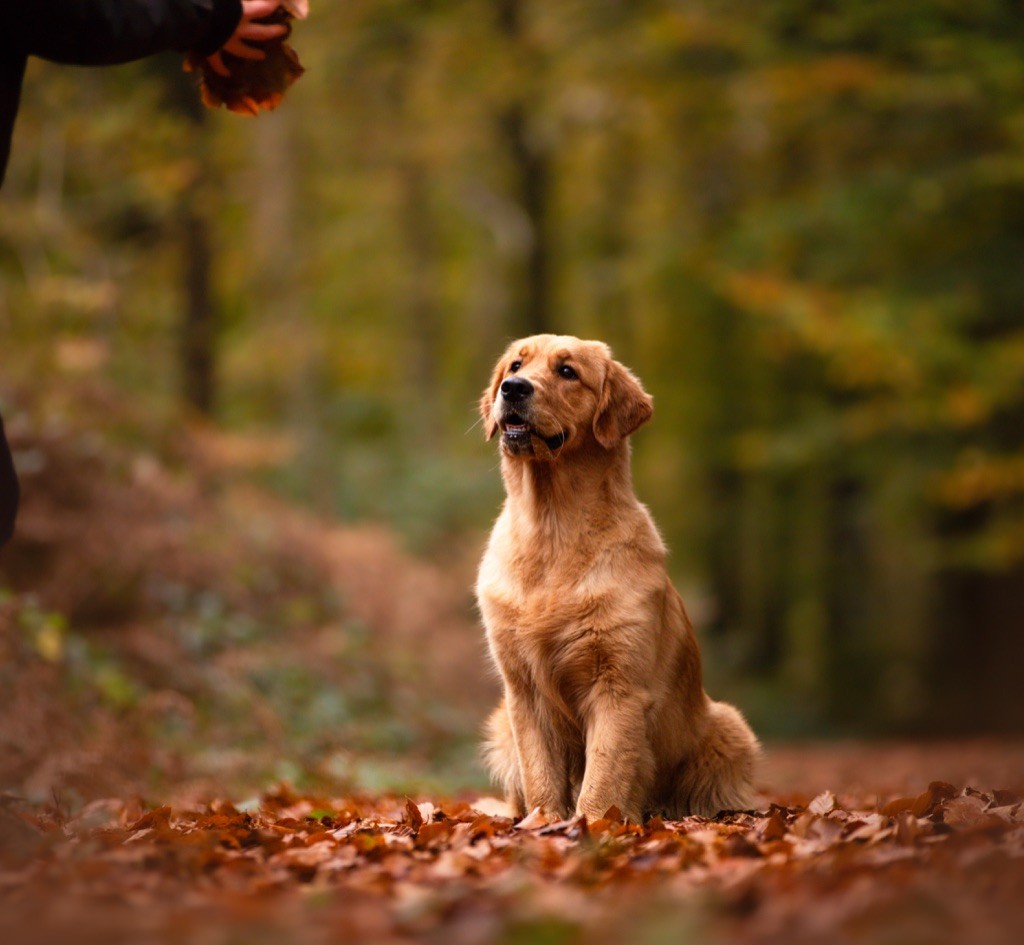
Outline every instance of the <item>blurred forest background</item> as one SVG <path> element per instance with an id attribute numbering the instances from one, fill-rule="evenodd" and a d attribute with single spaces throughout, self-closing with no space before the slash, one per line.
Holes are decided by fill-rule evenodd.
<path id="1" fill-rule="evenodd" d="M 203 110 L 177 56 L 102 71 L 32 63 L 0 210 L 0 399 L 24 481 L 21 535 L 0 558 L 3 682 L 14 695 L 5 711 L 3 763 L 27 784 L 79 783 L 148 763 L 156 776 L 212 777 L 259 757 L 259 776 L 351 778 L 362 786 L 477 778 L 472 745 L 493 691 L 470 599 L 474 563 L 501 498 L 495 451 L 474 428 L 477 396 L 509 338 L 547 330 L 606 339 L 655 395 L 655 421 L 635 438 L 636 484 L 671 545 L 673 573 L 699 628 L 713 694 L 737 700 L 765 736 L 1021 733 L 1024 722 L 1024 126 L 1024 8 L 1015 0 L 863 0 L 855 4 L 678 0 L 319 0 L 292 40 L 308 70 L 277 111 L 254 120 Z"/>

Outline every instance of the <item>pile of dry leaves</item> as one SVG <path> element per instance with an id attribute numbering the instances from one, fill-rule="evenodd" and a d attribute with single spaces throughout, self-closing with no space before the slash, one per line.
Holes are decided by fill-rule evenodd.
<path id="1" fill-rule="evenodd" d="M 1024 805 L 1019 792 L 981 791 L 934 781 L 923 793 L 868 807 L 825 791 L 806 805 L 671 822 L 654 819 L 642 826 L 621 823 L 615 810 L 594 823 L 581 818 L 551 824 L 534 815 L 516 824 L 494 799 L 432 803 L 393 798 L 308 799 L 283 788 L 241 808 L 220 801 L 196 810 L 161 807 L 147 811 L 124 801 L 96 801 L 70 818 L 57 808 L 27 808 L 8 797 L 0 820 L 6 863 L 0 877 L 0 935 L 6 943 L 55 941 L 310 942 L 330 941 L 559 942 L 675 941 L 696 936 L 706 940 L 1018 942 L 1024 940 Z"/>

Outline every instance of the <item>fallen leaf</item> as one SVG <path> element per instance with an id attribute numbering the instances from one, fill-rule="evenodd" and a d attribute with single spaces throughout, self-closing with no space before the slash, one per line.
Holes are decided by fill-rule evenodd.
<path id="1" fill-rule="evenodd" d="M 946 801 L 943 805 L 943 822 L 957 829 L 967 829 L 978 825 L 984 817 L 987 804 L 984 799 L 976 795 L 969 795 L 965 795 Z"/>
<path id="2" fill-rule="evenodd" d="M 787 831 L 785 819 L 779 810 L 773 810 L 771 814 L 764 824 L 761 835 L 763 840 L 768 841 L 780 840 L 785 837 Z"/>
<path id="3" fill-rule="evenodd" d="M 417 833 L 423 825 L 424 819 L 418 807 L 412 800 L 407 798 L 405 804 L 405 813 L 406 821 L 413 833 Z"/>
<path id="4" fill-rule="evenodd" d="M 556 819 L 547 814 L 539 807 L 533 809 L 530 813 L 516 824 L 516 829 L 523 830 L 534 830 L 548 825 L 556 821 Z"/>
<path id="5" fill-rule="evenodd" d="M 808 806 L 808 810 L 815 814 L 823 816 L 835 809 L 836 805 L 836 797 L 834 793 L 830 791 L 824 791 L 813 799 Z"/>

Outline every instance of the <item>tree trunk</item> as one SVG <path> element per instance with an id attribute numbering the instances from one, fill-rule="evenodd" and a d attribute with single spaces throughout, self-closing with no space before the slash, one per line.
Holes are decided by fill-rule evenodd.
<path id="1" fill-rule="evenodd" d="M 182 208 L 183 276 L 185 301 L 181 333 L 181 355 L 183 394 L 187 404 L 204 416 L 212 416 L 215 407 L 216 369 L 215 360 L 217 328 L 219 323 L 212 285 L 212 253 L 208 221 L 198 209 L 196 195 L 202 185 L 197 182 L 184 195 Z"/>
<path id="2" fill-rule="evenodd" d="M 436 295 L 437 251 L 437 235 L 429 205 L 429 195 L 424 168 L 414 160 L 408 160 L 401 168 L 403 191 L 403 230 L 406 238 L 409 258 L 409 301 L 410 339 L 412 344 L 410 377 L 415 401 L 420 407 L 421 428 L 434 413 L 442 386 L 441 368 L 443 335 Z"/>
<path id="3" fill-rule="evenodd" d="M 968 565 L 951 565 L 935 574 L 935 583 L 932 643 L 928 671 L 928 717 L 931 724 L 956 733 L 1024 732 L 1024 701 L 1020 696 L 1020 668 L 1024 662 L 1024 565 L 1019 563 L 1002 571 L 988 571 Z M 989 510 L 983 507 L 945 516 L 937 529 L 949 546 L 968 540 L 989 525 Z"/>
<path id="4" fill-rule="evenodd" d="M 550 156 L 533 132 L 528 96 L 519 93 L 500 110 L 498 118 L 499 135 L 512 169 L 512 192 L 514 201 L 521 207 L 530 227 L 530 239 L 519 271 L 513 276 L 518 285 L 515 307 L 519 333 L 533 334 L 553 331 L 551 270 L 552 248 L 551 201 L 552 177 Z M 517 57 L 525 54 L 522 0 L 496 0 L 499 31 Z"/>
<path id="5" fill-rule="evenodd" d="M 641 152 L 634 135 L 625 130 L 612 135 L 607 154 L 602 212 L 598 223 L 596 277 L 591 281 L 595 284 L 594 315 L 601 338 L 611 343 L 620 359 L 631 362 L 636 352 L 637 332 L 634 320 L 630 317 L 628 288 L 625 277 L 631 245 L 628 234 L 629 212 L 634 202 L 637 186 L 638 156 Z"/>
<path id="6" fill-rule="evenodd" d="M 206 113 L 194 84 L 182 71 L 178 62 L 160 60 L 158 67 L 163 69 L 168 97 L 172 107 L 187 120 L 191 129 L 189 136 L 195 168 L 192 178 L 181 194 L 177 210 L 177 234 L 180 242 L 183 306 L 179 339 L 181 390 L 186 403 L 203 416 L 213 416 L 216 398 L 216 347 L 220 321 L 213 276 L 215 266 L 209 196 L 213 189 L 210 167 Z"/>

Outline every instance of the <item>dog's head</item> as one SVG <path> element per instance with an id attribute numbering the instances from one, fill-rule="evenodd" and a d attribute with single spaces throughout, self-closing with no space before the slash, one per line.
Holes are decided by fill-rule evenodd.
<path id="1" fill-rule="evenodd" d="M 570 336 L 539 335 L 513 342 L 497 364 L 491 380 L 480 402 L 486 436 L 491 440 L 500 430 L 502 451 L 507 455 L 550 460 L 593 444 L 612 450 L 653 415 L 652 400 L 632 373 L 613 358 L 608 346 L 601 342 L 585 341 Z"/>

